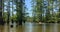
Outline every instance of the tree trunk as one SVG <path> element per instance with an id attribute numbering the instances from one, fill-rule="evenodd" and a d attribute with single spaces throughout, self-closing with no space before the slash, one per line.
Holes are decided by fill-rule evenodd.
<path id="1" fill-rule="evenodd" d="M 3 0 L 0 0 L 0 25 L 4 25 L 3 17 L 2 10 L 3 9 L 2 6 L 3 8 L 2 3 L 3 5 L 2 1 Z"/>

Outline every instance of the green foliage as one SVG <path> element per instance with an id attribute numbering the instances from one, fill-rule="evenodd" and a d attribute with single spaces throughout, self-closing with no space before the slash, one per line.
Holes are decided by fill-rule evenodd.
<path id="1" fill-rule="evenodd" d="M 33 10 L 33 15 L 34 15 L 33 17 L 34 17 L 33 19 L 36 19 L 34 21 L 38 21 L 39 22 L 40 21 L 40 22 L 55 22 L 56 21 L 58 22 L 60 18 L 59 16 L 60 16 L 60 12 L 59 12 L 60 10 L 59 11 L 57 10 L 59 13 L 56 14 L 56 12 L 54 10 L 56 7 L 59 6 L 58 3 L 57 6 L 54 6 L 54 2 L 56 2 L 55 0 L 49 0 L 45 2 L 48 2 L 47 5 L 45 8 L 46 9 L 46 13 L 43 7 L 45 6 L 44 4 L 44 0 L 34 0 L 32 1 L 33 2 L 33 6 L 32 7 L 34 8 L 32 10 Z M 36 2 L 36 5 L 34 5 L 35 2 Z M 44 16 L 43 14 L 45 14 Z M 34 2 L 34 1 L 36 1 Z M 54 7 L 53 7 L 54 6 Z"/>
<path id="2" fill-rule="evenodd" d="M 60 3 L 59 2 L 60 2 L 60 0 L 57 2 L 56 0 L 46 0 L 48 1 L 40 0 L 32 0 L 31 4 L 32 2 L 31 6 L 32 4 L 32 12 L 33 16 L 31 17 L 26 16 L 29 14 L 24 12 L 26 11 L 23 12 L 23 8 L 23 7 L 25 3 L 24 4 L 23 0 L 20 1 L 22 2 L 18 2 L 18 0 L 16 0 L 15 4 L 16 6 L 16 10 L 14 10 L 18 13 L 14 14 L 16 15 L 10 16 L 11 15 L 7 13 L 7 12 L 11 13 L 9 11 L 5 12 L 3 12 L 4 14 L 3 20 L 4 19 L 6 22 L 8 18 L 8 16 L 12 18 L 10 19 L 12 19 L 18 22 L 18 21 L 22 23 L 22 21 L 23 21 L 27 20 L 25 21 L 29 20 L 32 21 L 33 19 L 33 22 L 49 22 L 47 23 L 52 22 L 58 21 L 56 22 L 60 21 L 60 8 Z M 54 11 L 55 7 L 56 9 L 58 6 L 59 9 L 57 9 L 57 12 Z M 57 3 L 56 5 L 53 3 L 56 3 L 54 2 L 59 3 L 58 5 Z M 26 6 L 24 9 L 27 9 Z M 44 3 L 45 2 L 47 3 Z M 13 12 L 14 12 L 14 11 L 13 10 Z M 12 14 L 13 14 L 13 13 L 12 12 Z"/>

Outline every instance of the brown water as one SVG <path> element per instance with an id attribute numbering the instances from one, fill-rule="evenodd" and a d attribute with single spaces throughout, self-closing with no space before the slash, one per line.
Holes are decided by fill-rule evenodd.
<path id="1" fill-rule="evenodd" d="M 0 25 L 0 32 L 60 32 L 60 24 L 56 24 L 52 23 L 48 24 L 44 23 L 46 24 L 42 24 L 30 23 L 25 23 L 24 25 L 20 26 L 16 26 L 16 25 L 15 23 L 13 28 L 12 28 L 6 24 L 3 26 Z"/>

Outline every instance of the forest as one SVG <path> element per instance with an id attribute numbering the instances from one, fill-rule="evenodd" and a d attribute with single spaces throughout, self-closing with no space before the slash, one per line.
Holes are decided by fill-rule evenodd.
<path id="1" fill-rule="evenodd" d="M 11 23 L 15 22 L 19 24 L 17 25 L 22 25 L 22 21 L 23 23 L 28 22 L 35 22 L 48 23 L 60 23 L 60 0 L 32 0 L 31 3 L 32 7 L 31 5 L 32 9 L 31 7 L 32 15 L 33 16 L 29 16 L 29 12 L 26 12 L 28 9 L 25 4 L 25 1 L 27 0 L 0 0 L 0 24 L 4 25 L 2 24 L 6 23 L 9 24 L 9 22 L 13 22 Z"/>

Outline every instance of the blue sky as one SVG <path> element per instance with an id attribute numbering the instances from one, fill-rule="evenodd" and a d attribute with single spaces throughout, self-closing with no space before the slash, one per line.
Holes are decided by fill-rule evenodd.
<path id="1" fill-rule="evenodd" d="M 31 0 L 25 0 L 25 4 L 28 9 L 29 10 L 25 11 L 29 13 L 29 16 L 32 16 L 31 5 Z"/>

